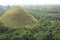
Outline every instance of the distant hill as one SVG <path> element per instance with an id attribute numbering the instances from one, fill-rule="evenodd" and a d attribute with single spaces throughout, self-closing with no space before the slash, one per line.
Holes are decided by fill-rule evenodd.
<path id="1" fill-rule="evenodd" d="M 38 17 L 51 15 L 60 15 L 60 5 L 29 5 L 31 6 L 28 5 L 23 7 L 30 12 L 34 17 Z"/>
<path id="2" fill-rule="evenodd" d="M 23 8 L 19 6 L 15 6 L 17 7 L 14 7 L 6 12 L 3 16 L 2 14 L 0 21 L 6 25 L 7 26 L 13 27 L 17 27 L 29 25 L 36 24 L 38 21 L 27 11 Z"/>
<path id="3" fill-rule="evenodd" d="M 41 12 L 49 12 L 47 11 L 52 12 L 60 12 L 60 5 L 40 5 L 42 6 L 38 5 L 34 5 L 36 6 L 32 5 L 30 6 L 24 6 L 27 10 L 32 11 L 30 10 Z"/>

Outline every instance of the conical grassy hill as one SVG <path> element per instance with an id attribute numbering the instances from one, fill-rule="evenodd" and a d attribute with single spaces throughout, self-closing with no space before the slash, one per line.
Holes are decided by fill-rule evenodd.
<path id="1" fill-rule="evenodd" d="M 17 7 L 14 7 L 6 12 L 3 16 L 2 14 L 0 21 L 6 25 L 7 26 L 13 27 L 17 27 L 29 25 L 36 24 L 38 21 L 27 11 L 21 7 L 19 6 L 15 6 Z"/>

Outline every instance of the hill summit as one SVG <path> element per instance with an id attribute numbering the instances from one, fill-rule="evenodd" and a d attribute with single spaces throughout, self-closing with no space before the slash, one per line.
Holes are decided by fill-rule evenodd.
<path id="1" fill-rule="evenodd" d="M 6 12 L 5 14 L 1 16 L 1 20 L 0 21 L 6 25 L 12 27 L 16 27 L 23 26 L 30 25 L 34 24 L 38 22 L 30 13 L 23 8 L 19 6 L 16 6 Z"/>

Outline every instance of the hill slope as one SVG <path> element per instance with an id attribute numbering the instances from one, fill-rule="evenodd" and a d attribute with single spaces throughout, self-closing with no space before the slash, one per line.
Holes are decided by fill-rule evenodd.
<path id="1" fill-rule="evenodd" d="M 14 27 L 18 26 L 16 27 L 21 26 L 30 25 L 34 24 L 38 22 L 31 14 L 28 14 L 30 13 L 22 8 L 22 7 L 17 6 L 13 8 L 8 11 L 3 15 L 1 16 L 1 20 L 0 21 L 6 25 L 9 26 Z"/>

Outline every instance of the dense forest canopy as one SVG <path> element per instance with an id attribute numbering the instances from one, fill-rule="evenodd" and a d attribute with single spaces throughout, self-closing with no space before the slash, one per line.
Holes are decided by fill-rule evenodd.
<path id="1" fill-rule="evenodd" d="M 25 27 L 19 26 L 22 28 L 14 28 L 13 26 L 11 29 L 9 25 L 7 28 L 7 25 L 6 27 L 4 23 L 0 23 L 0 40 L 60 40 L 60 5 L 28 5 L 26 6 L 21 6 L 28 11 L 37 19 L 39 23 L 36 23 L 38 24 L 31 26 L 32 25 L 23 26 Z M 0 15 L 2 16 L 5 12 L 15 6 L 0 6 Z"/>

